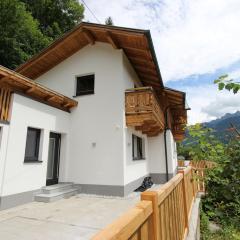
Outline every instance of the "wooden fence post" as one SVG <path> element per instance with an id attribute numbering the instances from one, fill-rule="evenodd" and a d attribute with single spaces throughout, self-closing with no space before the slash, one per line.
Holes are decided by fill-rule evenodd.
<path id="1" fill-rule="evenodd" d="M 182 187 L 183 197 L 184 211 L 185 227 L 187 229 L 186 233 L 188 233 L 189 227 L 188 211 L 188 203 L 187 194 L 186 179 L 184 170 L 180 170 L 179 173 L 183 174 Z"/>
<path id="2" fill-rule="evenodd" d="M 194 170 L 192 167 L 191 172 L 191 176 L 192 180 L 191 180 L 192 182 L 193 194 L 194 199 L 196 196 L 195 181 L 195 177 Z"/>
<path id="3" fill-rule="evenodd" d="M 146 191 L 141 194 L 141 200 L 145 200 L 153 202 L 152 203 L 153 210 L 152 217 L 152 225 L 151 232 L 152 230 L 151 237 L 154 240 L 160 240 L 160 221 L 158 201 L 158 196 L 157 192 L 151 191 Z"/>

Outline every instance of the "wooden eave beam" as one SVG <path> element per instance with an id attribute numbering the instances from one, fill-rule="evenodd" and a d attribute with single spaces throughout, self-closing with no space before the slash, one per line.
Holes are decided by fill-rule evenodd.
<path id="1" fill-rule="evenodd" d="M 5 82 L 6 80 L 11 78 L 11 76 L 9 75 L 7 75 L 3 77 L 1 79 L 0 77 L 0 82 Z"/>
<path id="2" fill-rule="evenodd" d="M 27 94 L 28 94 L 36 90 L 36 87 L 30 87 L 29 89 L 24 92 Z"/>
<path id="3" fill-rule="evenodd" d="M 143 80 L 142 81 L 145 87 L 146 86 L 150 86 L 154 88 L 155 89 L 156 88 L 160 89 L 161 87 L 161 85 L 156 82 L 152 82 L 145 79 Z"/>
<path id="4" fill-rule="evenodd" d="M 55 95 L 51 95 L 46 97 L 45 98 L 46 101 L 51 101 L 57 97 Z"/>
<path id="5" fill-rule="evenodd" d="M 108 41 L 112 46 L 114 49 L 120 49 L 120 48 L 116 40 L 117 39 L 114 39 L 111 33 L 112 32 L 107 31 L 105 32 L 106 36 L 106 37 Z"/>
<path id="6" fill-rule="evenodd" d="M 149 53 L 148 49 L 144 49 L 133 47 L 128 47 L 130 46 L 126 47 L 123 46 L 123 49 L 127 51 L 134 51 L 149 55 Z"/>
<path id="7" fill-rule="evenodd" d="M 146 80 L 148 79 L 151 80 L 159 82 L 160 85 L 160 83 L 159 78 L 155 76 L 153 76 L 140 72 L 139 71 L 140 79 L 143 78 Z M 138 72 L 137 69 L 136 71 Z"/>
<path id="8" fill-rule="evenodd" d="M 27 62 L 21 66 L 16 70 L 18 72 L 16 73 L 21 73 L 25 71 L 29 68 L 34 64 L 37 62 L 38 62 L 43 58 L 52 53 L 52 51 L 53 51 L 65 44 L 66 44 L 67 41 L 72 38 L 79 34 L 79 29 L 76 29 L 75 32 L 68 36 L 64 39 L 62 40 L 60 39 L 58 40 L 47 48 L 46 50 L 42 52 L 38 55 L 32 59 L 31 58 L 29 62 Z"/>
<path id="9" fill-rule="evenodd" d="M 66 103 L 62 105 L 64 106 L 62 107 L 67 108 L 71 108 L 72 107 L 72 103 Z"/>
<path id="10" fill-rule="evenodd" d="M 89 43 L 89 44 L 94 45 L 95 43 L 95 39 L 91 32 L 85 28 L 84 27 L 81 31 L 83 34 L 85 38 Z"/>
<path id="11" fill-rule="evenodd" d="M 149 65 L 150 64 L 155 67 L 154 62 L 150 60 L 148 60 L 138 57 L 129 56 L 129 59 L 134 62 L 137 63 L 139 63 Z"/>
<path id="12" fill-rule="evenodd" d="M 157 78 L 157 73 L 155 69 L 149 68 L 142 66 L 138 66 L 136 63 L 135 68 L 136 70 L 137 68 L 137 71 L 146 74 L 144 73 L 149 74 L 153 76 L 156 76 Z"/>

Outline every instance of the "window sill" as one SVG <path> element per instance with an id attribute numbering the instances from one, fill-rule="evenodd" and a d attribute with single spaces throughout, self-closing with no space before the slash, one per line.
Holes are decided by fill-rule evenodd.
<path id="1" fill-rule="evenodd" d="M 23 162 L 25 163 L 23 164 L 27 163 L 25 164 L 30 163 L 42 163 L 44 161 L 36 160 L 27 160 Z"/>
<path id="2" fill-rule="evenodd" d="M 146 160 L 146 158 L 133 158 L 133 161 L 137 161 Z"/>
<path id="3" fill-rule="evenodd" d="M 10 125 L 9 124 L 11 123 L 9 121 L 1 120 L 0 119 L 0 124 Z"/>
<path id="4" fill-rule="evenodd" d="M 96 93 L 92 92 L 87 92 L 89 93 L 85 92 L 87 93 L 83 93 L 79 95 L 77 95 L 71 96 L 74 98 L 81 97 L 82 96 L 93 95 Z"/>

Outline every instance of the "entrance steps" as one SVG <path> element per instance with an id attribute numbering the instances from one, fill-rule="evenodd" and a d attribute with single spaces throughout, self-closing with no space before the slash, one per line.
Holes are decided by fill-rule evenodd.
<path id="1" fill-rule="evenodd" d="M 79 189 L 75 187 L 73 183 L 59 183 L 54 185 L 43 187 L 40 193 L 35 196 L 35 201 L 49 203 L 47 202 L 52 202 L 63 198 L 67 198 L 75 195 L 79 193 Z"/>

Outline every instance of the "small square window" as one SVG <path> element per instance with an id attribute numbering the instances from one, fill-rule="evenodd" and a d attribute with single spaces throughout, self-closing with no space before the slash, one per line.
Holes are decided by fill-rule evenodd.
<path id="1" fill-rule="evenodd" d="M 133 134 L 132 137 L 132 150 L 133 160 L 141 160 L 145 159 L 144 153 L 145 154 L 144 144 L 144 140 L 141 138 Z"/>
<path id="2" fill-rule="evenodd" d="M 90 74 L 92 75 L 80 76 L 76 77 L 76 96 L 86 95 L 90 94 L 94 94 L 94 84 L 95 76 L 94 74 Z"/>
<path id="3" fill-rule="evenodd" d="M 28 127 L 27 131 L 27 135 L 25 151 L 25 157 L 24 162 L 35 162 L 39 161 L 39 150 L 40 140 L 41 130 L 39 129 L 32 128 Z"/>

